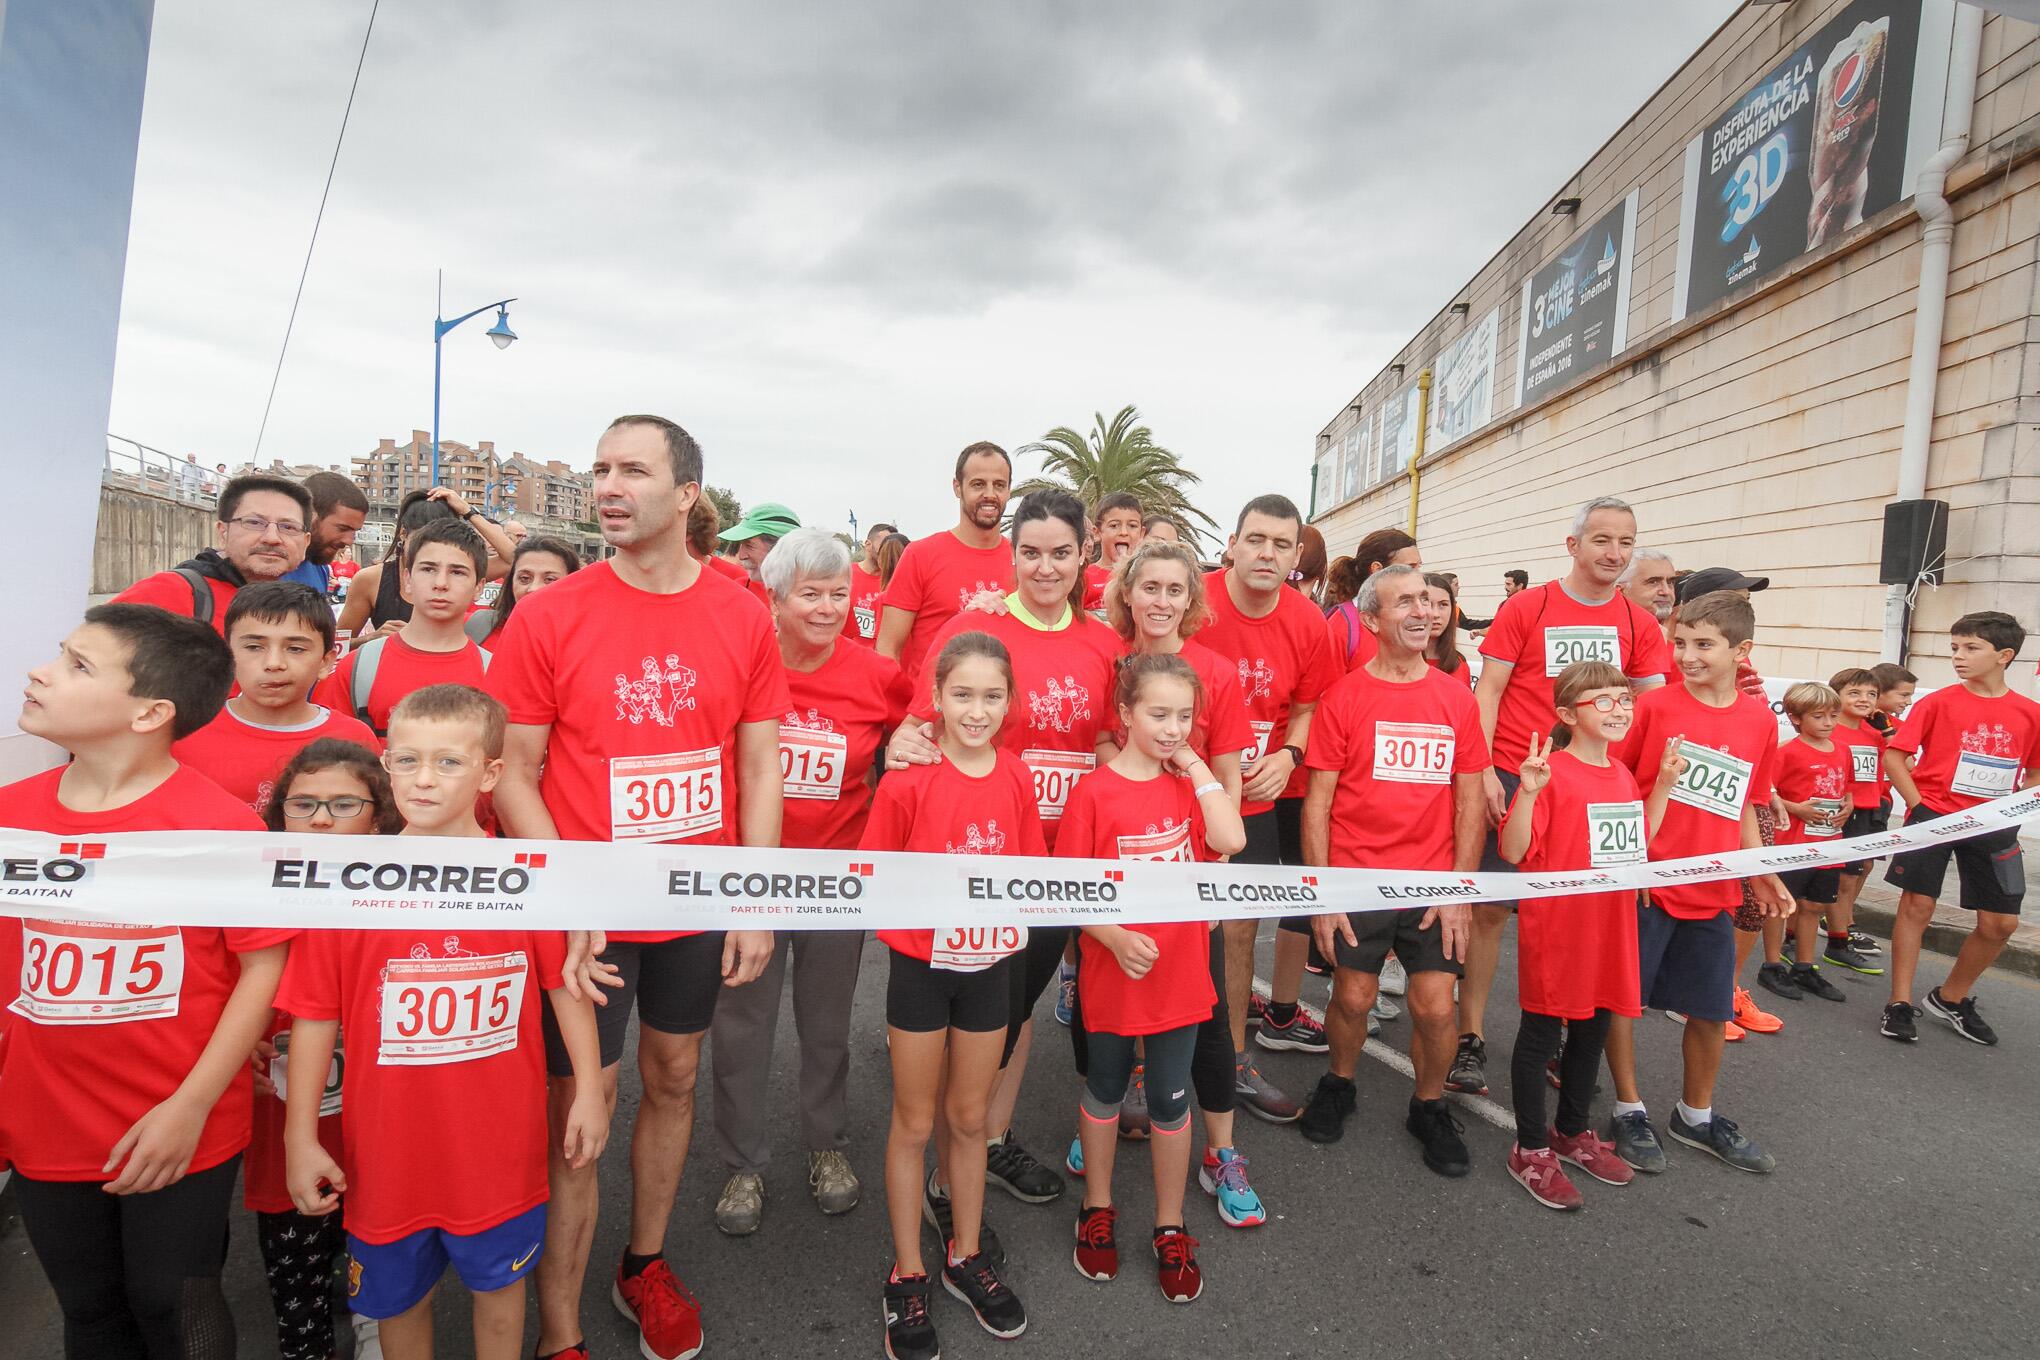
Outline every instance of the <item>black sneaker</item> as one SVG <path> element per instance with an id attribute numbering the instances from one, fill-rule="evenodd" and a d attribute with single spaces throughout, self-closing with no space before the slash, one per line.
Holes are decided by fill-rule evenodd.
<path id="1" fill-rule="evenodd" d="M 1056 1199 L 1064 1192 L 1065 1182 L 1061 1176 L 1043 1164 L 1014 1140 L 1010 1128 L 1000 1140 L 988 1146 L 986 1175 L 989 1183 L 997 1184 L 1015 1198 L 1028 1203 L 1044 1203 Z"/>
<path id="2" fill-rule="evenodd" d="M 1846 1000 L 1846 994 L 1837 986 L 1820 975 L 1818 969 L 1809 964 L 1795 964 L 1791 970 L 1791 980 L 1803 992 L 1829 1001 L 1842 1002 Z"/>
<path id="3" fill-rule="evenodd" d="M 946 1291 L 966 1304 L 984 1329 L 996 1337 L 1009 1340 L 1022 1334 L 1027 1326 L 1024 1306 L 999 1277 L 996 1268 L 982 1251 L 956 1265 L 945 1262 L 942 1277 Z"/>
<path id="4" fill-rule="evenodd" d="M 923 1208 L 925 1221 L 936 1231 L 940 1248 L 945 1252 L 954 1235 L 953 1219 L 950 1199 L 946 1192 L 939 1190 L 932 1173 L 924 1186 Z M 1002 1242 L 986 1215 L 982 1216 L 979 1235 L 981 1253 L 1000 1266 L 1006 1263 L 1006 1255 Z"/>
<path id="5" fill-rule="evenodd" d="M 1783 963 L 1766 963 L 1759 966 L 1758 983 L 1769 991 L 1783 998 L 1794 1000 L 1803 999 L 1804 991 L 1792 968 Z"/>
<path id="6" fill-rule="evenodd" d="M 1916 1043 L 1918 1038 L 1916 1023 L 1917 1010 L 1907 1002 L 1893 1002 L 1884 1008 L 1880 1029 L 1880 1033 L 1893 1040 L 1909 1043 Z"/>
<path id="7" fill-rule="evenodd" d="M 1873 956 L 1883 951 L 1881 942 L 1875 937 L 1863 931 L 1851 930 L 1848 934 L 1848 942 L 1850 947 L 1863 954 Z"/>
<path id="8" fill-rule="evenodd" d="M 1489 1090 L 1485 1069 L 1486 1050 L 1484 1040 L 1479 1036 L 1469 1033 L 1460 1035 L 1456 1056 L 1445 1082 L 1446 1090 L 1466 1094 L 1487 1095 Z"/>
<path id="9" fill-rule="evenodd" d="M 1450 1177 L 1465 1176 L 1470 1170 L 1470 1154 L 1462 1137 L 1463 1128 L 1444 1100 L 1420 1101 L 1412 1099 L 1406 1122 L 1407 1130 L 1424 1145 L 1423 1159 L 1426 1166 L 1438 1174 Z"/>
<path id="10" fill-rule="evenodd" d="M 1958 1034 L 1974 1043 L 1994 1047 L 1998 1042 L 1998 1035 L 1982 1018 L 1978 1012 L 1974 995 L 1968 996 L 1961 1001 L 1952 1003 L 1942 998 L 1938 987 L 1929 991 L 1924 999 L 1924 1009 L 1947 1021 Z"/>
<path id="11" fill-rule="evenodd" d="M 1343 1135 L 1345 1121 L 1355 1112 L 1358 1094 L 1353 1082 L 1327 1073 L 1319 1082 L 1298 1120 L 1298 1128 L 1306 1138 L 1317 1143 L 1338 1142 Z"/>
<path id="12" fill-rule="evenodd" d="M 1827 942 L 1821 957 L 1824 963 L 1868 976 L 1882 976 L 1886 970 L 1874 960 L 1873 956 L 1857 948 L 1851 943 L 1837 943 L 1831 939 Z"/>
<path id="13" fill-rule="evenodd" d="M 939 1344 L 928 1308 L 931 1281 L 925 1273 L 886 1281 L 884 1292 L 885 1353 L 892 1360 L 939 1360 Z"/>

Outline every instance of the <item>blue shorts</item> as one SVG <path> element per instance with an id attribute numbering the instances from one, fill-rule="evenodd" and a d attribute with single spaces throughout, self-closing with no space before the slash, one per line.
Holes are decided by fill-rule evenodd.
<path id="1" fill-rule="evenodd" d="M 1732 1020 L 1735 967 L 1735 935 L 1732 915 L 1724 912 L 1699 921 L 1674 918 L 1656 905 L 1643 904 L 1638 907 L 1638 940 L 1642 1004 L 1707 1021 Z"/>
<path id="2" fill-rule="evenodd" d="M 532 1274 L 542 1253 L 548 1206 L 541 1204 L 498 1225 L 466 1236 L 428 1227 L 388 1243 L 371 1245 L 347 1233 L 349 1306 L 353 1312 L 378 1321 L 395 1317 L 411 1309 L 428 1295 L 451 1263 L 467 1289 L 477 1294 L 497 1291 Z"/>

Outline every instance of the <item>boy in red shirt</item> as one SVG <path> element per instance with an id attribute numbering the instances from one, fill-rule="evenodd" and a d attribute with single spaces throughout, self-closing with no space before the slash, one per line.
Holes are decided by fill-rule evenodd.
<path id="1" fill-rule="evenodd" d="M 186 1336 L 234 1334 L 219 1282 L 232 1193 L 253 1118 L 249 1055 L 264 1032 L 291 931 L 177 927 L 0 918 L 0 998 L 7 999 L 5 1063 L 0 1065 L 0 1164 L 12 1163 L 25 1229 L 64 1311 L 67 1348 L 74 1354 L 183 1355 Z M 91 609 L 52 662 L 30 672 L 19 727 L 68 751 L 70 763 L 0 789 L 0 825 L 48 834 L 48 845 L 33 861 L 81 877 L 107 849 L 90 838 L 127 831 L 263 829 L 250 808 L 171 756 L 171 746 L 216 714 L 232 683 L 232 658 L 213 627 L 147 605 L 109 604 Z"/>
<path id="2" fill-rule="evenodd" d="M 1639 787 L 1653 787 L 1668 743 L 1677 738 L 1687 766 L 1674 787 L 1664 819 L 1648 846 L 1652 862 L 1761 846 L 1754 807 L 1771 799 L 1778 730 L 1769 706 L 1738 689 L 1736 671 L 1752 647 L 1755 619 L 1749 601 L 1738 592 L 1717 590 L 1682 605 L 1675 617 L 1672 650 L 1679 681 L 1639 695 L 1633 726 L 1611 755 L 1629 767 Z M 1744 1170 L 1767 1174 L 1775 1162 L 1731 1121 L 1712 1112 L 1712 1097 L 1735 995 L 1735 934 L 1732 916 L 1742 897 L 1742 882 L 1732 878 L 1654 888 L 1639 912 L 1638 937 L 1642 1004 L 1685 1017 L 1683 1097 L 1668 1122 L 1670 1136 Z M 1633 1021 L 1617 1016 L 1609 1029 L 1608 1056 L 1616 1091 L 1612 1133 L 1619 1155 L 1638 1171 L 1662 1172 L 1666 1161 L 1640 1097 L 1636 1077 Z M 1780 917 L 1790 910 L 1790 899 L 1774 875 L 1750 879 L 1761 913 Z"/>
<path id="3" fill-rule="evenodd" d="M 1798 735 L 1779 747 L 1774 786 L 1787 818 L 1776 834 L 1777 846 L 1812 845 L 1842 837 L 1852 814 L 1854 768 L 1850 746 L 1836 736 L 1841 700 L 1830 686 L 1804 681 L 1788 687 L 1782 704 Z M 1769 990 L 1788 999 L 1799 999 L 1807 993 L 1840 1003 L 1847 995 L 1820 974 L 1813 959 L 1822 915 L 1833 911 L 1843 873 L 1840 864 L 1815 862 L 1781 872 L 1778 878 L 1795 902 L 1794 931 L 1795 961 L 1788 969 L 1782 962 L 1762 964 L 1758 980 Z"/>
<path id="4" fill-rule="evenodd" d="M 334 616 L 330 607 L 312 588 L 295 582 L 277 581 L 249 585 L 237 593 L 225 616 L 225 636 L 233 657 L 237 691 L 215 719 L 171 748 L 177 760 L 197 768 L 260 815 L 267 804 L 275 777 L 298 751 L 320 737 L 352 741 L 378 752 L 382 744 L 368 727 L 353 717 L 312 703 L 308 695 L 333 669 Z"/>
<path id="5" fill-rule="evenodd" d="M 357 1314 L 380 1320 L 382 1345 L 393 1355 L 431 1355 L 431 1293 L 450 1262 L 473 1293 L 476 1354 L 484 1360 L 513 1360 L 522 1350 L 525 1280 L 543 1250 L 547 1193 L 546 1082 L 535 981 L 556 1015 L 578 1078 L 563 1149 L 570 1164 L 583 1167 L 599 1155 L 608 1134 L 592 1003 L 568 996 L 561 974 L 566 942 L 558 931 L 400 929 L 309 931 L 287 970 L 276 1003 L 293 1014 L 285 1107 L 287 1180 L 300 1213 L 331 1214 L 346 1193 L 350 1305 Z M 500 775 L 506 713 L 498 702 L 467 686 L 437 685 L 410 694 L 396 707 L 385 762 L 408 835 L 487 839 L 475 816 L 476 803 Z M 345 1024 L 356 1059 L 345 1068 L 346 1170 L 336 1164 L 318 1139 L 318 1108 L 338 1029 Z"/>
<path id="6" fill-rule="evenodd" d="M 426 686 L 446 683 L 482 686 L 491 655 L 467 636 L 464 625 L 483 581 L 489 553 L 481 537 L 462 520 L 436 521 L 409 535 L 404 544 L 402 593 L 412 606 L 411 618 L 394 634 L 375 638 L 356 649 L 314 692 L 313 701 L 366 723 L 379 737 L 387 732 L 392 710 L 403 697 Z"/>
<path id="7" fill-rule="evenodd" d="M 1836 672 L 1828 684 L 1837 694 L 1841 710 L 1833 736 L 1846 752 L 1850 767 L 1851 812 L 1841 834 L 1847 839 L 1883 831 L 1888 823 L 1887 801 L 1889 785 L 1884 776 L 1884 749 L 1889 736 L 1873 723 L 1878 712 L 1879 686 L 1873 670 L 1853 667 Z M 1855 904 L 1873 861 L 1853 861 L 1841 867 L 1836 899 L 1826 912 L 1825 939 L 1820 961 L 1867 976 L 1882 976 L 1885 970 L 1874 958 L 1880 948 L 1875 940 L 1852 929 Z"/>
<path id="8" fill-rule="evenodd" d="M 1887 771 L 1907 810 L 1908 827 L 1954 814 L 2040 783 L 2040 705 L 2008 689 L 2005 673 L 2025 641 L 2026 631 L 2012 616 L 1994 610 L 1963 615 L 1951 628 L 1952 663 L 1960 684 L 1937 690 L 1921 700 L 1887 749 Z M 1975 913 L 1976 922 L 1943 983 L 1926 994 L 1923 1006 L 1972 1042 L 1995 1046 L 1998 1036 L 1979 1014 L 1970 989 L 1996 958 L 2017 925 L 2026 875 L 2016 826 L 1968 839 L 1925 847 L 1893 856 L 1885 880 L 1902 890 L 1892 941 L 1891 1000 L 1885 1010 L 1880 1032 L 1898 1041 L 1916 1042 L 1916 1011 L 1909 1002 L 1922 940 L 1952 856 L 1959 872 L 1960 907 Z"/>

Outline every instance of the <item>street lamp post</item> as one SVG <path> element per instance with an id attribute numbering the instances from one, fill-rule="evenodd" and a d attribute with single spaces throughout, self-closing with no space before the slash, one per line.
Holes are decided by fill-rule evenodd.
<path id="1" fill-rule="evenodd" d="M 494 307 L 498 312 L 497 323 L 486 332 L 498 349 L 505 349 L 518 338 L 507 321 L 507 304 L 518 299 L 513 297 L 486 304 L 449 321 L 435 315 L 434 332 L 435 362 L 430 486 L 439 486 L 440 441 L 439 432 L 442 368 L 442 342 L 445 335 L 462 323 Z M 442 270 L 441 306 L 443 310 L 443 274 Z"/>

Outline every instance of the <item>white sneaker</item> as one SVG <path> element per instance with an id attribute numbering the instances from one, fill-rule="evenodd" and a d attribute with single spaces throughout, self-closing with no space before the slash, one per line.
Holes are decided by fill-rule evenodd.
<path id="1" fill-rule="evenodd" d="M 1402 997 L 1407 991 L 1407 974 L 1404 966 L 1399 959 L 1391 955 L 1385 960 L 1379 976 L 1379 991 L 1383 994 Z"/>
<path id="2" fill-rule="evenodd" d="M 1401 1015 L 1401 1008 L 1384 995 L 1377 995 L 1377 999 L 1370 1011 L 1370 1018 L 1378 1022 L 1393 1021 Z"/>
<path id="3" fill-rule="evenodd" d="M 379 1337 L 379 1321 L 354 1314 L 351 1319 L 354 1338 L 354 1360 L 383 1360 L 383 1352 Z"/>

